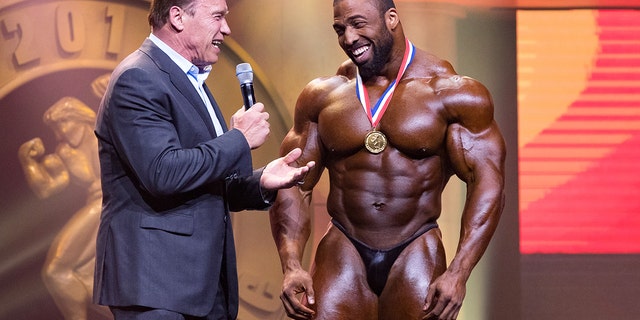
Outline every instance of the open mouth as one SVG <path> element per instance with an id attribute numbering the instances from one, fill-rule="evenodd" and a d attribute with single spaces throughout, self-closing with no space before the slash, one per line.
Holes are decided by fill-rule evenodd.
<path id="1" fill-rule="evenodd" d="M 223 41 L 219 40 L 214 40 L 216 39 L 212 40 L 211 44 L 216 47 L 218 48 L 222 45 Z"/>
<path id="2" fill-rule="evenodd" d="M 370 47 L 369 45 L 365 45 L 357 48 L 353 50 L 352 49 L 352 54 L 354 57 L 358 57 L 362 55 L 370 49 Z"/>

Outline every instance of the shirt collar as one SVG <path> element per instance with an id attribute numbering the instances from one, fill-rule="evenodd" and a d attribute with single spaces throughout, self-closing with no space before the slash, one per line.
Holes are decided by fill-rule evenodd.
<path id="1" fill-rule="evenodd" d="M 195 78 L 201 84 L 206 80 L 211 70 L 211 65 L 206 66 L 204 69 L 200 69 L 169 46 L 152 33 L 149 35 L 149 39 L 164 52 L 169 56 L 172 61 L 174 61 L 183 72 Z"/>

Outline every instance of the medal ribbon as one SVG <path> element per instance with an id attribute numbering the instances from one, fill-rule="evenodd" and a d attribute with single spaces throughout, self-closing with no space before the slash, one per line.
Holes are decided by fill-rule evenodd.
<path id="1" fill-rule="evenodd" d="M 356 94 L 362 105 L 373 127 L 375 128 L 381 119 L 389 104 L 398 83 L 414 58 L 415 52 L 415 46 L 406 38 L 406 46 L 404 56 L 399 70 L 396 79 L 389 85 L 375 105 L 372 109 L 371 106 L 369 96 L 366 88 L 363 84 L 359 71 L 357 72 L 356 85 Z"/>

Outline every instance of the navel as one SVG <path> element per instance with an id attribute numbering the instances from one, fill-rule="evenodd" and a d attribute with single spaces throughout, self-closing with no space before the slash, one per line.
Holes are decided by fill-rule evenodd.
<path id="1" fill-rule="evenodd" d="M 374 202 L 376 203 L 373 203 L 373 207 L 378 211 L 382 210 L 385 206 L 385 203 L 378 202 Z"/>

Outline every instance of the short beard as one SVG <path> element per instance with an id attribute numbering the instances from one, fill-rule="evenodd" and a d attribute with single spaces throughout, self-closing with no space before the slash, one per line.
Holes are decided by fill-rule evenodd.
<path id="1" fill-rule="evenodd" d="M 358 68 L 361 78 L 366 80 L 379 74 L 389 60 L 393 45 L 393 38 L 391 34 L 388 30 L 384 29 L 380 32 L 382 36 L 378 44 L 374 45 L 373 49 L 374 51 L 373 58 L 371 61 L 358 66 Z M 354 58 L 351 60 L 355 62 Z"/>

